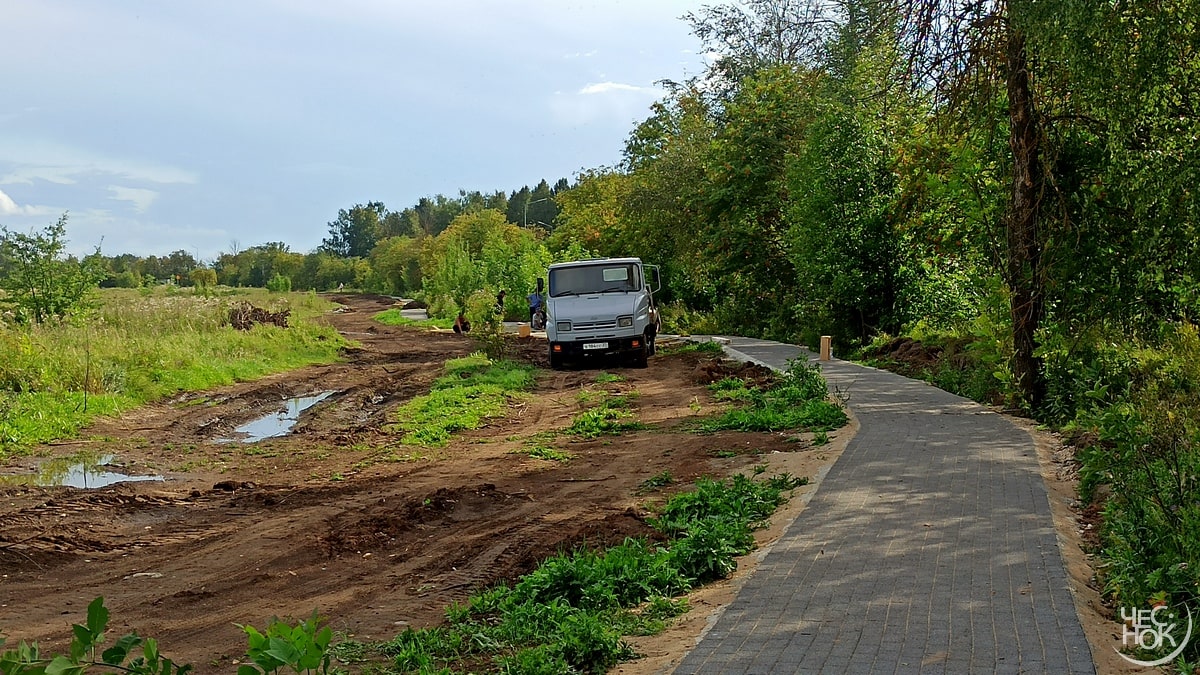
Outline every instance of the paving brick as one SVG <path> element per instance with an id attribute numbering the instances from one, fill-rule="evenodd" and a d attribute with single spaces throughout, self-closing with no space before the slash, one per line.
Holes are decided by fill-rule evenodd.
<path id="1" fill-rule="evenodd" d="M 821 365 L 832 390 L 846 394 L 861 427 L 803 512 L 768 553 L 714 627 L 682 661 L 675 673 L 1095 673 L 1090 651 L 1073 607 L 1032 440 L 1025 432 L 985 408 L 922 383 L 873 369 L 835 360 Z M 794 346 L 734 337 L 731 349 L 778 369 L 792 358 L 809 356 Z"/>

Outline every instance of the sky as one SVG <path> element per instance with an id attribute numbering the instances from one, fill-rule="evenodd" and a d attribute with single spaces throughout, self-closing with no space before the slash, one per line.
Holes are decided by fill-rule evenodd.
<path id="1" fill-rule="evenodd" d="M 460 190 L 507 193 L 542 180 L 573 179 L 582 170 L 618 164 L 627 135 L 665 93 L 658 82 L 699 76 L 706 66 L 701 44 L 681 17 L 713 2 L 668 0 L 0 0 L 0 225 L 15 232 L 41 231 L 67 212 L 66 236 L 70 253 L 159 255 L 185 250 L 200 260 L 274 241 L 304 254 L 320 246 L 339 210 L 375 200 L 397 211 L 435 195 L 457 196 Z"/>

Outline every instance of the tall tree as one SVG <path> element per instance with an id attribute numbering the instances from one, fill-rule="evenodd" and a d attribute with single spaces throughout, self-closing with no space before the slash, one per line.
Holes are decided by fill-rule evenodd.
<path id="1" fill-rule="evenodd" d="M 330 235 L 323 240 L 321 249 L 329 253 L 343 257 L 364 257 L 368 256 L 383 232 L 382 224 L 387 216 L 387 210 L 382 202 L 370 202 L 365 205 L 359 204 L 348 210 L 339 210 L 338 218 L 328 224 Z"/>
<path id="2" fill-rule="evenodd" d="M 957 111 L 989 111 L 994 100 L 1005 101 L 1008 126 L 1008 197 L 1003 218 L 1005 247 L 1004 278 L 1009 291 L 1013 346 L 1012 372 L 1019 391 L 1030 408 L 1041 408 L 1045 394 L 1045 384 L 1038 349 L 1038 332 L 1045 315 L 1045 269 L 1042 255 L 1046 236 L 1042 223 L 1046 180 L 1043 164 L 1043 144 L 1047 120 L 1041 112 L 1031 73 L 1032 66 L 1022 10 L 1032 4 L 1026 0 L 901 0 L 907 20 L 901 32 L 910 65 L 910 83 L 917 88 L 932 87 L 941 112 L 948 118 Z"/>

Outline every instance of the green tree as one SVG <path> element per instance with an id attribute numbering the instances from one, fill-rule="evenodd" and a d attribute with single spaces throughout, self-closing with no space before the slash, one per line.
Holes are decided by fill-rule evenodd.
<path id="1" fill-rule="evenodd" d="M 0 226 L 0 288 L 7 293 L 0 297 L 0 307 L 10 307 L 18 320 L 42 323 L 52 318 L 63 318 L 86 307 L 88 296 L 105 275 L 99 248 L 91 255 L 79 260 L 65 254 L 67 214 L 64 214 L 56 223 L 40 233 L 21 234 Z"/>
<path id="2" fill-rule="evenodd" d="M 425 275 L 424 290 L 432 315 L 448 318 L 467 306 L 469 297 L 478 292 L 491 295 L 502 289 L 508 294 L 510 315 L 521 316 L 517 309 L 523 305 L 524 296 L 535 288 L 537 278 L 543 274 L 551 258 L 545 247 L 533 233 L 508 222 L 501 211 L 488 209 L 476 213 L 460 215 L 442 234 L 425 241 L 421 256 L 421 269 Z"/>
<path id="3" fill-rule="evenodd" d="M 217 275 L 214 270 L 207 268 L 200 268 L 192 271 L 190 275 L 190 280 L 193 285 L 198 288 L 211 288 L 217 284 Z"/>
<path id="4" fill-rule="evenodd" d="M 357 257 L 364 258 L 368 256 L 383 232 L 383 223 L 387 217 L 387 210 L 382 202 L 370 202 L 365 205 L 359 204 L 348 210 L 339 210 L 338 218 L 328 224 L 330 235 L 323 240 L 321 248 L 328 253 L 342 257 Z"/>
<path id="5" fill-rule="evenodd" d="M 421 239 L 409 237 L 389 237 L 380 241 L 372 251 L 369 258 L 373 281 L 371 287 L 379 291 L 393 295 L 410 295 L 421 289 L 421 269 L 420 265 Z"/>
<path id="6" fill-rule="evenodd" d="M 829 331 L 842 345 L 860 344 L 877 332 L 894 332 L 898 328 L 899 262 L 898 243 L 889 214 L 894 195 L 894 179 L 888 167 L 888 149 L 859 119 L 854 109 L 833 102 L 808 131 L 804 150 L 794 158 L 789 178 L 789 193 L 794 195 L 788 208 L 790 250 L 797 279 L 797 325 L 808 332 L 805 338 L 811 344 L 821 332 Z"/>

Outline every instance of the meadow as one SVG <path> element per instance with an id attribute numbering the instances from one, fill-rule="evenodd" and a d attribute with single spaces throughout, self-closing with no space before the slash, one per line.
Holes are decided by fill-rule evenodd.
<path id="1" fill-rule="evenodd" d="M 181 290 L 171 285 L 139 289 L 100 289 L 90 310 L 70 320 L 33 325 L 0 323 L 0 459 L 29 452 L 34 445 L 73 436 L 98 415 L 111 415 L 182 392 L 208 389 L 307 365 L 335 361 L 346 340 L 318 318 L 334 305 L 312 293 L 270 293 L 262 289 Z M 245 332 L 229 326 L 229 309 L 244 302 L 273 311 L 290 310 L 288 329 L 260 324 Z"/>

